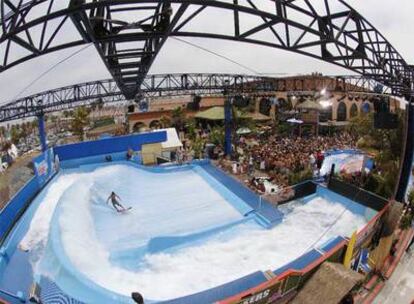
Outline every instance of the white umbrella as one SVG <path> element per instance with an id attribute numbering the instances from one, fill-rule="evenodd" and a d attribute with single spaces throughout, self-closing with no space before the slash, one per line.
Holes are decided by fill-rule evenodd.
<path id="1" fill-rule="evenodd" d="M 290 118 L 292 119 L 288 119 L 287 122 L 297 124 L 302 124 L 303 122 L 304 121 L 300 120 L 294 118 Z"/>
<path id="2" fill-rule="evenodd" d="M 249 128 L 245 127 L 241 128 L 240 128 L 235 132 L 239 135 L 242 135 L 251 133 L 251 130 Z"/>

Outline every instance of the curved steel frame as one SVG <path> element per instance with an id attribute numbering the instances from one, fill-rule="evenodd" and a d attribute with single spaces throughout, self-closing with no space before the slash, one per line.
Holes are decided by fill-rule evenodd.
<path id="1" fill-rule="evenodd" d="M 393 46 L 362 16 L 342 0 L 321 0 L 317 1 L 303 0 L 159 0 L 70 0 L 67 7 L 59 0 L 0 0 L 0 72 L 22 62 L 47 53 L 92 42 L 126 99 L 133 99 L 142 89 L 142 85 L 149 70 L 157 55 L 168 37 L 196 37 L 221 39 L 254 44 L 283 49 L 326 61 L 341 66 L 375 80 L 390 88 L 393 95 L 405 97 L 409 102 L 408 113 L 412 113 L 413 70 Z M 401 200 L 403 191 L 407 185 L 409 176 L 404 168 L 411 167 L 413 147 L 411 132 L 413 120 L 407 115 L 407 126 L 406 142 L 397 199 Z M 70 36 L 67 27 L 69 22 L 76 27 L 78 34 Z M 218 20 L 209 18 L 211 10 L 216 10 L 222 18 Z M 204 22 L 203 31 L 198 31 L 200 22 Z M 219 20 L 229 26 L 216 26 Z"/>
<path id="2" fill-rule="evenodd" d="M 325 1 L 295 0 L 235 0 L 231 2 L 222 0 L 142 0 L 138 1 L 124 0 L 70 0 L 68 7 L 62 6 L 61 1 L 49 0 L 37 0 L 19 1 L 1 0 L 0 41 L 0 69 L 5 70 L 15 65 L 43 54 L 87 43 L 94 43 L 97 50 L 125 97 L 130 100 L 138 93 L 150 67 L 168 37 L 195 37 L 223 39 L 250 43 L 288 50 L 336 64 L 371 78 L 391 88 L 394 95 L 410 95 L 412 91 L 412 69 L 386 39 L 361 15 L 342 0 Z M 206 23 L 205 29 L 218 21 L 204 18 L 215 9 L 223 23 L 227 23 L 226 28 L 215 26 L 210 30 L 197 31 L 200 22 Z M 67 23 L 72 23 L 77 29 L 79 34 L 68 36 Z M 40 35 L 33 34 L 40 31 Z"/>

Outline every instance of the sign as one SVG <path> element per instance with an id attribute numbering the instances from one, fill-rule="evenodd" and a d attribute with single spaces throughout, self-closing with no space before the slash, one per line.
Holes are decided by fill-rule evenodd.
<path id="1" fill-rule="evenodd" d="M 54 175 L 57 170 L 56 165 L 56 161 L 53 149 L 49 149 L 37 157 L 33 159 L 33 161 L 35 172 L 40 188 L 41 187 Z"/>

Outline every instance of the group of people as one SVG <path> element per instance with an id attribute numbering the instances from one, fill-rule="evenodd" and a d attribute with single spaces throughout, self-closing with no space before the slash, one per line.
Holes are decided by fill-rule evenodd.
<path id="1" fill-rule="evenodd" d="M 320 170 L 324 159 L 323 151 L 334 149 L 350 149 L 356 147 L 356 140 L 347 133 L 344 132 L 332 137 L 321 136 L 304 138 L 305 137 L 283 137 L 273 134 L 265 138 L 255 137 L 257 136 L 241 137 L 237 145 L 237 153 L 240 157 L 232 164 L 231 170 L 233 174 L 246 174 L 251 175 L 254 170 L 257 169 L 268 174 L 276 184 L 283 187 L 289 185 L 289 175 L 302 172 L 306 170 L 313 172 Z"/>
<path id="2" fill-rule="evenodd" d="M 190 147 L 182 146 L 184 147 L 179 148 L 176 153 L 176 162 L 181 165 L 186 163 L 191 162 L 194 157 L 194 154 Z"/>

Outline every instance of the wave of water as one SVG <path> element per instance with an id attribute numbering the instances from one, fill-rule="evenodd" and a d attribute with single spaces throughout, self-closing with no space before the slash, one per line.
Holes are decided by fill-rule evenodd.
<path id="1" fill-rule="evenodd" d="M 208 227 L 240 217 L 207 184 L 193 172 L 159 175 L 124 166 L 112 166 L 95 170 L 90 173 L 76 176 L 76 183 L 73 179 L 57 180 L 56 190 L 51 195 L 60 201 L 60 216 L 58 220 L 64 252 L 77 270 L 93 282 L 111 291 L 128 296 L 133 291 L 138 291 L 149 299 L 166 300 L 194 293 L 231 281 L 258 270 L 273 270 L 284 265 L 301 255 L 318 240 L 320 244 L 337 235 L 349 235 L 355 230 L 362 227 L 366 222 L 365 217 L 344 210 L 344 206 L 335 202 L 330 202 L 320 197 L 316 197 L 305 204 L 298 204 L 287 213 L 282 223 L 271 230 L 265 230 L 254 223 L 243 224 L 190 246 L 171 251 L 144 255 L 139 262 L 142 266 L 134 272 L 121 267 L 111 261 L 111 252 L 120 248 L 128 248 L 144 242 L 167 231 L 178 234 Z M 105 202 L 108 194 L 114 189 L 129 204 L 134 207 L 133 212 L 125 214 L 116 214 Z M 44 232 L 38 237 L 44 241 Z M 342 212 L 339 222 L 334 222 Z M 324 237 L 319 240 L 320 236 L 325 233 Z M 52 202 L 48 208 L 52 209 Z M 169 199 L 166 205 L 165 198 Z"/>

